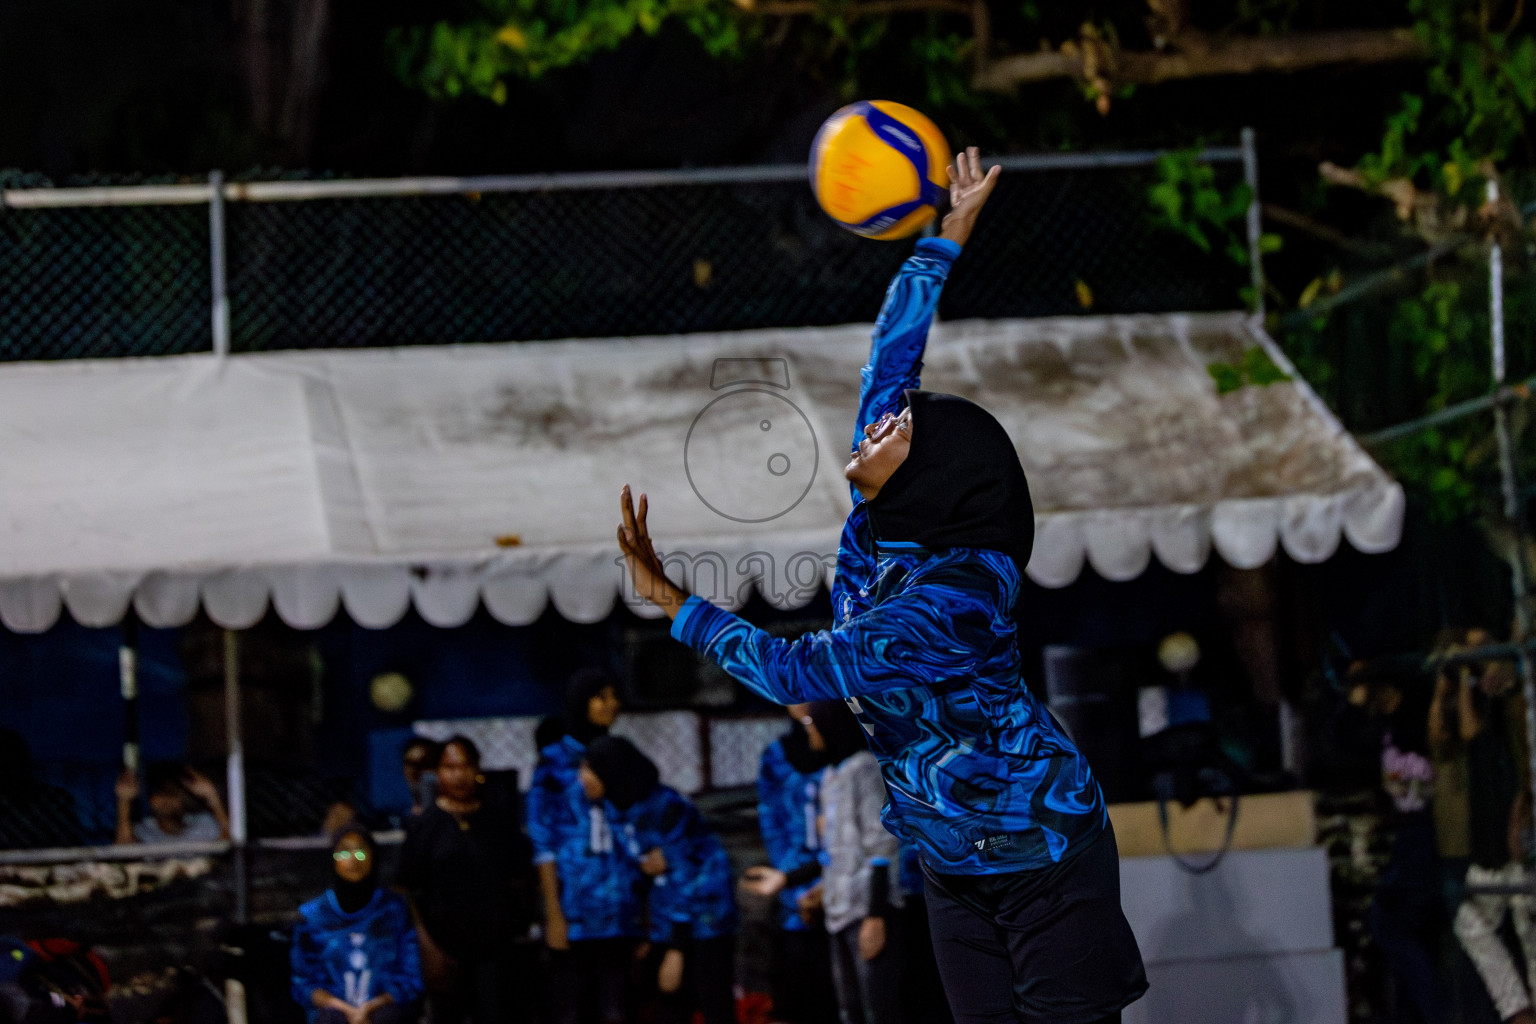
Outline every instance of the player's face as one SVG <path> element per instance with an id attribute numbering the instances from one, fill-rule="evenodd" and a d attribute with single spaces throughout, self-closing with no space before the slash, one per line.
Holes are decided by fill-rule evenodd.
<path id="1" fill-rule="evenodd" d="M 337 876 L 348 882 L 359 882 L 366 878 L 371 869 L 372 852 L 366 838 L 356 834 L 349 833 L 342 838 L 333 851 L 333 859 Z"/>
<path id="2" fill-rule="evenodd" d="M 911 411 L 909 406 L 898 415 L 888 414 L 866 427 L 864 437 L 845 468 L 845 478 L 856 487 L 866 500 L 873 499 L 895 471 L 907 457 L 910 450 L 912 427 Z"/>
<path id="3" fill-rule="evenodd" d="M 606 686 L 588 700 L 587 713 L 590 723 L 601 728 L 608 728 L 612 726 L 622 706 L 614 687 Z"/>
<path id="4" fill-rule="evenodd" d="M 590 768 L 584 761 L 579 768 L 578 777 L 584 793 L 588 799 L 595 802 L 603 799 L 605 795 L 605 788 L 600 778 Z"/>
<path id="5" fill-rule="evenodd" d="M 148 801 L 151 817 L 162 820 L 169 820 L 184 817 L 188 811 L 186 795 L 178 784 L 164 787 L 149 794 Z"/>
<path id="6" fill-rule="evenodd" d="M 441 794 L 452 800 L 466 801 L 474 798 L 478 790 L 477 768 L 458 744 L 451 744 L 443 750 L 438 767 L 439 789 Z"/>

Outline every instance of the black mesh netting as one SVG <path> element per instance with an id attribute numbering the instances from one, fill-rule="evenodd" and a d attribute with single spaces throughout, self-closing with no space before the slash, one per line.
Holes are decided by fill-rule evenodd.
<path id="1" fill-rule="evenodd" d="M 0 360 L 181 353 L 209 349 L 209 256 L 207 207 L 185 206 L 0 210 Z"/>
<path id="2" fill-rule="evenodd" d="M 271 203 L 230 203 L 227 208 L 230 297 L 234 351 L 420 344 L 650 334 L 871 321 L 888 281 L 910 244 L 870 242 L 836 228 L 816 207 L 803 181 L 788 181 Z M 946 292 L 941 312 L 947 319 L 1234 308 L 1247 272 L 1154 225 L 1147 196 L 1154 171 L 1135 167 L 1008 173 Z M 198 206 L 0 211 L 0 359 L 167 354 L 208 348 L 208 210 Z M 1218 178 L 1235 182 L 1238 168 L 1222 164 Z"/>

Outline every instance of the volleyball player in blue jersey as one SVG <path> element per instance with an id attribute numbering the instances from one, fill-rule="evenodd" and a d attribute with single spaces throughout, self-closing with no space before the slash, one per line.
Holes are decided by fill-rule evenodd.
<path id="1" fill-rule="evenodd" d="M 864 371 L 853 452 L 845 470 L 856 502 L 842 532 L 833 595 L 834 627 L 790 642 L 773 637 L 667 581 L 647 530 L 647 498 L 623 491 L 618 535 L 635 587 L 672 617 L 672 635 L 714 661 L 754 692 L 782 704 L 841 697 L 858 715 L 888 788 L 885 825 L 920 849 L 936 956 L 957 1023 L 1093 1024 L 1113 1020 L 1147 988 L 1138 948 L 1120 907 L 1117 848 L 1100 791 L 1081 752 L 1024 685 L 1014 617 L 1035 532 L 1027 484 L 1012 441 L 990 413 L 959 397 L 918 390 L 922 355 L 940 290 L 997 181 L 997 167 L 984 174 L 974 147 L 951 168 L 951 207 L 938 238 L 922 239 L 889 286 Z"/>

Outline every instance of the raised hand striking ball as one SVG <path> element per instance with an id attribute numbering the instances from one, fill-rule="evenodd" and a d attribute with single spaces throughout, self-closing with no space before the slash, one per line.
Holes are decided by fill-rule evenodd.
<path id="1" fill-rule="evenodd" d="M 897 239 L 912 235 L 933 219 L 949 188 L 950 150 L 943 136 L 931 120 L 913 108 L 889 101 L 862 101 L 841 108 L 824 123 L 813 142 L 809 166 L 810 182 L 819 205 L 838 225 L 863 236 L 879 239 Z"/>

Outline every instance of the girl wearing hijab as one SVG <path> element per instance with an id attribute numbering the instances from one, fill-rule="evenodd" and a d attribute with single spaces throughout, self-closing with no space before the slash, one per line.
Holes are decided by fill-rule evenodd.
<path id="1" fill-rule="evenodd" d="M 609 736 L 594 740 L 586 750 L 579 777 L 589 800 L 602 801 L 626 852 L 652 881 L 648 899 L 648 938 L 660 956 L 657 974 L 660 1003 L 656 1024 L 687 1024 L 698 1010 L 705 1024 L 735 1024 L 734 991 L 734 956 L 737 921 L 730 862 L 726 851 L 692 803 L 675 790 L 660 783 L 657 767 L 627 739 Z"/>
<path id="2" fill-rule="evenodd" d="M 821 776 L 828 763 L 825 752 L 811 737 L 806 726 L 808 705 L 790 706 L 791 730 L 763 750 L 757 783 L 760 833 L 769 856 L 769 870 L 749 868 L 744 885 L 761 896 L 776 899 L 776 937 L 773 982 L 773 1008 L 775 1019 L 794 1024 L 829 1024 L 835 1015 L 828 942 L 825 930 L 800 910 L 800 900 L 820 884 L 822 845 L 819 832 Z"/>
<path id="3" fill-rule="evenodd" d="M 377 885 L 377 854 L 368 830 L 354 821 L 335 832 L 332 846 L 333 874 L 329 890 L 301 906 L 290 952 L 293 998 L 305 1008 L 309 1024 L 404 1024 L 417 1019 L 422 988 L 419 948 L 408 905 L 402 897 Z"/>
<path id="4" fill-rule="evenodd" d="M 601 805 L 586 797 L 577 774 L 588 744 L 605 736 L 621 709 L 613 677 L 598 669 L 582 669 L 568 682 L 563 734 L 541 749 L 526 802 L 526 827 L 533 845 L 544 909 L 544 935 L 549 957 L 549 1001 L 553 1024 L 574 1024 L 593 1015 L 602 1024 L 617 1024 L 625 1019 L 624 984 L 639 931 L 639 873 L 615 840 Z"/>
<path id="5" fill-rule="evenodd" d="M 668 581 L 648 533 L 644 494 L 637 512 L 627 487 L 622 491 L 619 541 L 636 588 L 673 619 L 672 635 L 714 661 L 754 692 L 781 704 L 843 698 L 858 716 L 887 785 L 886 828 L 919 846 L 936 958 L 957 1024 L 1088 1024 L 1113 1020 L 1147 989 L 1140 953 L 1120 906 L 1117 850 L 1101 793 L 1084 756 L 1024 685 L 1014 617 L 1033 540 L 1033 515 L 1026 480 L 1011 438 L 991 414 L 963 398 L 917 390 L 923 350 L 942 286 L 997 178 L 996 166 L 984 175 L 973 147 L 951 167 L 951 204 L 939 238 L 921 239 L 889 287 L 862 379 L 854 450 L 845 470 L 856 503 L 843 529 L 833 590 L 834 627 L 790 641 L 775 638 Z"/>

